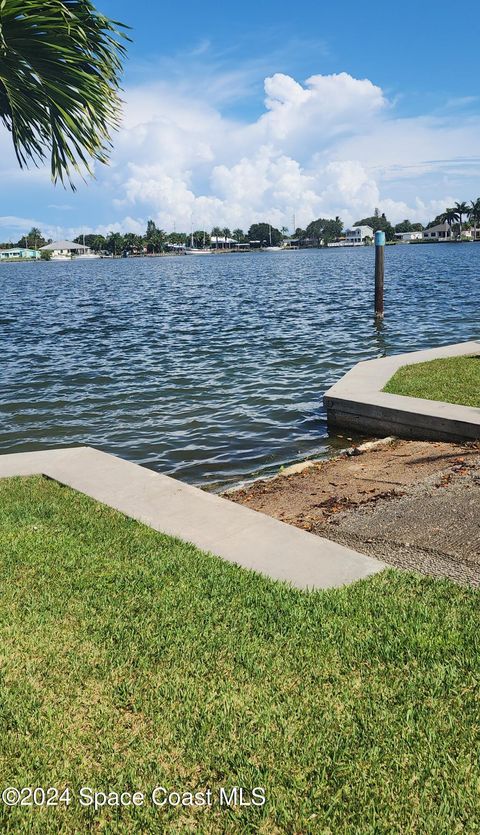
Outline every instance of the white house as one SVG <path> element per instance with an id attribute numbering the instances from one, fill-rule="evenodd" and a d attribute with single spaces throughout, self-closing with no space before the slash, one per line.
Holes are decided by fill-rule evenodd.
<path id="1" fill-rule="evenodd" d="M 236 240 L 230 237 L 226 236 L 211 236 L 210 240 L 211 242 L 211 246 L 215 248 L 230 248 L 238 243 Z"/>
<path id="2" fill-rule="evenodd" d="M 0 260 L 6 260 L 31 259 L 36 259 L 40 258 L 40 252 L 34 249 L 27 248 L 15 247 L 16 248 L 4 249 L 0 249 Z"/>
<path id="3" fill-rule="evenodd" d="M 423 239 L 444 240 L 451 240 L 452 236 L 452 233 L 448 223 L 444 222 L 436 225 L 432 227 L 428 228 L 423 231 Z"/>
<path id="4" fill-rule="evenodd" d="M 412 241 L 419 240 L 423 239 L 423 231 L 409 231 L 407 232 L 399 232 L 395 233 L 395 237 L 401 242 L 408 243 Z"/>
<path id="5" fill-rule="evenodd" d="M 86 246 L 66 240 L 61 240 L 59 241 L 55 241 L 42 247 L 41 246 L 41 251 L 51 252 L 53 259 L 62 260 L 68 259 L 76 255 L 82 255 L 90 253 L 90 249 Z"/>
<path id="6" fill-rule="evenodd" d="M 368 226 L 364 225 L 365 226 L 355 226 L 349 229 L 347 229 L 345 234 L 346 238 L 345 244 L 350 245 L 358 245 L 363 244 L 366 238 L 374 239 L 374 232 L 372 228 Z"/>

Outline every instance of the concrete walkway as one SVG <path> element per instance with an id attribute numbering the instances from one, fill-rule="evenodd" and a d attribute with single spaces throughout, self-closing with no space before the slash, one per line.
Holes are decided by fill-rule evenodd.
<path id="1" fill-rule="evenodd" d="M 341 586 L 381 571 L 385 567 L 382 562 L 219 497 L 132 463 L 88 447 L 4 455 L 0 457 L 0 477 L 44 474 L 134 518 L 157 530 L 192 543 L 203 550 L 248 569 L 252 569 L 274 579 L 286 581 L 302 589 L 323 589 Z"/>

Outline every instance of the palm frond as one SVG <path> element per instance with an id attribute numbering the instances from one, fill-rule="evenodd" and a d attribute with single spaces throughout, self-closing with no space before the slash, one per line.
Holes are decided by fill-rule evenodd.
<path id="1" fill-rule="evenodd" d="M 111 148 L 111 134 L 119 126 L 121 111 L 120 80 L 127 39 L 124 25 L 100 14 L 89 0 L 0 0 L 0 118 L 11 134 L 18 162 L 23 167 L 29 163 L 42 164 L 49 156 L 53 181 L 68 181 L 73 189 L 72 173 L 83 169 L 92 174 L 92 161 L 107 162 Z"/>

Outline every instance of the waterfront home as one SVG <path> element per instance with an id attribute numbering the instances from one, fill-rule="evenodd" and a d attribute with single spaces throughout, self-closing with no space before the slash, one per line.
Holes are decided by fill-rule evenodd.
<path id="1" fill-rule="evenodd" d="M 237 244 L 236 240 L 230 237 L 226 236 L 211 236 L 210 241 L 210 247 L 218 249 L 231 248 Z"/>
<path id="2" fill-rule="evenodd" d="M 65 240 L 61 240 L 59 241 L 55 241 L 41 247 L 41 251 L 51 252 L 52 259 L 61 260 L 71 259 L 74 256 L 84 255 L 90 253 L 89 247 L 80 244 Z"/>
<path id="3" fill-rule="evenodd" d="M 360 245 L 364 243 L 366 239 L 374 240 L 374 230 L 370 227 L 366 225 L 361 226 L 355 226 L 346 230 L 345 237 L 345 245 Z"/>
<path id="4" fill-rule="evenodd" d="M 444 222 L 428 228 L 423 231 L 423 238 L 436 240 L 443 241 L 452 239 L 452 232 L 450 227 L 448 223 Z"/>
<path id="5" fill-rule="evenodd" d="M 11 261 L 21 259 L 36 259 L 40 258 L 40 254 L 38 250 L 27 248 L 17 247 L 6 249 L 0 249 L 0 260 L 6 260 Z"/>
<path id="6" fill-rule="evenodd" d="M 395 237 L 401 242 L 406 243 L 417 240 L 421 240 L 423 237 L 423 231 L 409 231 L 407 232 L 399 232 L 395 233 Z"/>

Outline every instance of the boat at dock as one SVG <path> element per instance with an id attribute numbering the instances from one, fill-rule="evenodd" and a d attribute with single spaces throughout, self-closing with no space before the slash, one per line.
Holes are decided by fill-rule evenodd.
<path id="1" fill-rule="evenodd" d="M 76 255 L 72 256 L 72 260 L 76 261 L 81 260 L 83 261 L 86 260 L 98 259 L 102 257 L 99 253 L 90 252 L 86 252 L 79 255 Z"/>
<path id="2" fill-rule="evenodd" d="M 206 247 L 206 240 L 205 231 L 203 234 L 203 248 L 195 247 L 194 242 L 193 230 L 191 233 L 191 243 L 190 247 L 185 247 L 185 255 L 210 255 L 213 253 L 212 249 Z"/>
<path id="3" fill-rule="evenodd" d="M 269 245 L 265 247 L 263 247 L 263 251 L 270 252 L 277 252 L 282 251 L 286 248 L 285 247 L 280 245 L 273 245 L 272 242 L 272 228 L 270 224 L 269 226 Z"/>

